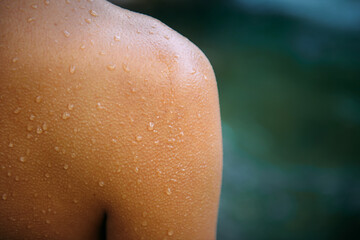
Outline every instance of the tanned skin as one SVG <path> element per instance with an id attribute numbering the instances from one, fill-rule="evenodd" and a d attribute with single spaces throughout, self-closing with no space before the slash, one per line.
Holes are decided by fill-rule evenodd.
<path id="1" fill-rule="evenodd" d="M 103 0 L 44 0 L 0 0 L 0 240 L 30 239 L 89 240 L 107 239 L 116 240 L 157 239 L 211 240 L 215 238 L 222 169 L 222 149 L 220 116 L 216 80 L 211 66 L 202 52 L 188 40 L 155 19 L 117 7 Z"/>

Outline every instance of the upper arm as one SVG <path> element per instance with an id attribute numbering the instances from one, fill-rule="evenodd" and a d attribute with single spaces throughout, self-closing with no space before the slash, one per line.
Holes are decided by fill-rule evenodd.
<path id="1" fill-rule="evenodd" d="M 182 69 L 185 71 L 175 73 L 170 80 L 164 79 L 169 85 L 165 88 L 156 85 L 149 88 L 141 85 L 138 98 L 128 108 L 134 108 L 127 123 L 125 138 L 128 144 L 124 156 L 119 155 L 119 159 L 108 165 L 108 171 L 114 173 L 109 175 L 109 184 L 106 196 L 108 203 L 106 209 L 108 216 L 108 233 L 109 239 L 139 239 L 143 237 L 151 239 L 163 239 L 167 238 L 184 239 L 214 239 L 216 228 L 217 212 L 221 181 L 222 161 L 222 153 L 219 110 L 215 82 L 212 75 L 207 75 L 209 79 L 204 79 L 202 66 L 194 66 L 199 72 L 195 75 L 191 75 L 191 69 Z M 145 100 L 140 99 L 145 96 Z M 119 172 L 115 173 L 116 168 Z"/>
<path id="2" fill-rule="evenodd" d="M 221 181 L 222 163 L 222 150 L 220 116 L 216 82 L 212 69 L 205 56 L 195 47 L 186 40 L 175 34 L 173 41 L 176 43 L 169 45 L 165 42 L 161 47 L 154 47 L 151 54 L 154 58 L 140 64 L 133 63 L 129 66 L 135 75 L 131 76 L 131 84 L 119 94 L 127 97 L 121 99 L 121 120 L 111 122 L 108 132 L 112 133 L 118 145 L 108 152 L 112 160 L 106 163 L 106 185 L 103 192 L 107 217 L 107 232 L 109 239 L 173 239 L 215 239 L 218 205 Z"/>

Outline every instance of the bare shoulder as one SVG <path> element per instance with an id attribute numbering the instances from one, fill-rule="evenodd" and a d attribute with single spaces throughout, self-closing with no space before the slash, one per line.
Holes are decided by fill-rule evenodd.
<path id="1" fill-rule="evenodd" d="M 117 97 L 122 105 L 121 111 L 113 111 L 121 115 L 122 122 L 111 129 L 121 153 L 114 154 L 107 167 L 106 188 L 104 185 L 104 196 L 109 201 L 107 206 L 109 235 L 114 239 L 147 237 L 153 239 L 177 238 L 182 239 L 215 239 L 218 202 L 221 180 L 222 157 L 220 115 L 216 83 L 211 66 L 202 52 L 188 40 L 158 21 L 146 16 L 131 13 L 127 18 L 136 22 L 131 28 L 135 37 L 127 48 L 133 58 L 118 62 L 126 67 L 119 70 L 122 75 L 122 87 L 113 89 L 122 89 Z"/>
<path id="2" fill-rule="evenodd" d="M 23 207 L 23 216 L 17 215 L 38 231 L 49 236 L 64 236 L 68 239 L 92 239 L 87 229 L 97 229 L 106 214 L 108 236 L 112 239 L 138 239 L 145 237 L 152 239 L 174 238 L 181 239 L 211 239 L 215 238 L 217 211 L 221 183 L 222 153 L 220 115 L 216 82 L 212 67 L 202 52 L 188 40 L 156 19 L 120 8 L 104 1 L 35 1 L 31 4 L 26 0 L 12 1 L 0 1 L 2 17 L 0 23 L 0 81 L 1 139 L 0 160 L 2 168 L 0 183 L 5 198 L 14 199 L 1 207 L 0 220 L 14 214 L 19 205 Z M 42 215 L 35 212 L 44 210 L 29 208 L 25 203 L 29 198 L 35 208 L 46 205 L 50 209 L 57 208 L 57 214 Z M 0 235 L 9 236 L 6 228 L 0 228 Z M 19 184 L 8 177 L 9 172 L 12 177 L 18 176 Z M 12 234 L 21 228 L 13 224 Z M 27 172 L 27 179 L 20 178 Z"/>

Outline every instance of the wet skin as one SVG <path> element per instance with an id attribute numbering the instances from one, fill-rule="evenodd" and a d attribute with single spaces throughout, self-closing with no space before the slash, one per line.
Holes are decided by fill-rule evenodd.
<path id="1" fill-rule="evenodd" d="M 101 0 L 42 1 L 2 0 L 0 4 L 0 233 L 0 239 L 114 239 L 215 239 L 218 203 L 221 183 L 222 159 L 221 133 L 217 87 L 213 71 L 208 61 L 201 51 L 188 40 L 155 19 L 120 8 Z"/>

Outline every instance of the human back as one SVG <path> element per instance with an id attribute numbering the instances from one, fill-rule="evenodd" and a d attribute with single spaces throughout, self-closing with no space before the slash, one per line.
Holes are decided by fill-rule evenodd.
<path id="1" fill-rule="evenodd" d="M 1 1 L 0 78 L 0 108 L 1 114 L 0 157 L 1 170 L 0 179 L 0 239 L 102 239 L 105 231 L 108 239 L 214 239 L 221 172 L 221 135 L 216 84 L 211 67 L 202 53 L 187 40 L 158 21 L 114 6 L 104 1 L 20 1 Z"/>

